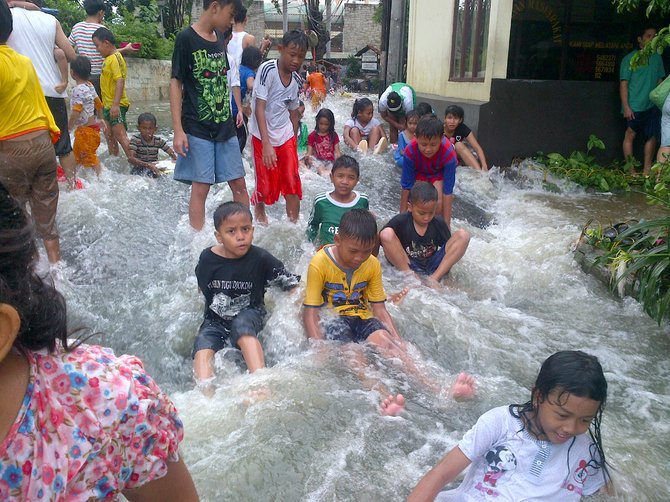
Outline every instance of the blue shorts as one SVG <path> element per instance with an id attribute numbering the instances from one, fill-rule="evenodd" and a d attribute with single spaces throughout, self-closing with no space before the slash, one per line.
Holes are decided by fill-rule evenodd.
<path id="1" fill-rule="evenodd" d="M 326 321 L 324 327 L 324 332 L 327 339 L 346 342 L 359 342 L 364 341 L 374 332 L 378 330 L 388 331 L 384 324 L 376 318 L 364 319 L 357 316 L 342 316 L 332 320 Z"/>
<path id="2" fill-rule="evenodd" d="M 237 136 L 233 136 L 224 142 L 218 142 L 200 138 L 187 134 L 188 144 L 188 150 L 185 157 L 178 154 L 174 175 L 175 180 L 189 184 L 197 182 L 211 185 L 217 183 L 243 178 L 245 173 L 241 158 Z"/>
<path id="3" fill-rule="evenodd" d="M 429 275 L 433 273 L 438 267 L 444 258 L 445 254 L 446 245 L 443 246 L 430 257 L 428 259 L 419 261 L 415 259 L 410 258 L 410 268 L 415 272 L 419 274 L 425 275 Z"/>
<path id="4" fill-rule="evenodd" d="M 655 106 L 654 106 L 648 110 L 641 112 L 634 112 L 635 118 L 626 122 L 627 127 L 631 129 L 641 136 L 644 142 L 653 137 L 659 138 L 661 133 L 661 110 Z"/>
<path id="5" fill-rule="evenodd" d="M 201 326 L 194 342 L 192 357 L 200 350 L 208 349 L 217 352 L 225 347 L 230 346 L 237 348 L 238 339 L 242 336 L 252 336 L 256 337 L 263 328 L 265 311 L 258 308 L 246 308 L 239 313 L 235 318 L 230 321 L 205 319 Z"/>

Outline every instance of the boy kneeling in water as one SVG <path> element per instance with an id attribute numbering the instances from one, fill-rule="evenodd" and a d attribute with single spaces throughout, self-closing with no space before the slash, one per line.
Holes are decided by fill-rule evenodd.
<path id="1" fill-rule="evenodd" d="M 195 379 L 207 395 L 213 392 L 212 382 L 214 377 L 214 354 L 228 345 L 239 348 L 250 372 L 265 367 L 263 350 L 257 336 L 264 326 L 265 309 L 264 304 L 264 294 L 268 285 L 277 284 L 284 290 L 290 290 L 298 284 L 300 276 L 287 272 L 282 262 L 263 249 L 252 245 L 253 234 L 252 215 L 246 206 L 238 202 L 227 202 L 220 205 L 214 213 L 215 234 L 218 244 L 204 250 L 201 254 L 195 271 L 199 288 L 205 297 L 205 308 L 204 319 L 194 343 L 193 351 Z"/>

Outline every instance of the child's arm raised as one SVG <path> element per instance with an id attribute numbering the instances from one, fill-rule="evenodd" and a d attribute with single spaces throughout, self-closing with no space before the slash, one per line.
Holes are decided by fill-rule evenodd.
<path id="1" fill-rule="evenodd" d="M 407 498 L 407 502 L 420 502 L 433 501 L 442 488 L 448 483 L 454 480 L 463 470 L 469 466 L 471 462 L 457 446 L 452 449 L 447 455 L 422 478 Z"/>

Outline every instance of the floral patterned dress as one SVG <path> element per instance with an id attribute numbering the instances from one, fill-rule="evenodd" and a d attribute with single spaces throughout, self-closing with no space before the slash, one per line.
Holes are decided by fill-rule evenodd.
<path id="1" fill-rule="evenodd" d="M 0 445 L 0 500 L 61 501 L 114 500 L 122 490 L 136 488 L 167 473 L 167 461 L 178 461 L 178 444 L 183 438 L 183 426 L 171 401 L 144 371 L 141 361 L 132 355 L 116 357 L 110 349 L 97 346 L 82 345 L 69 353 L 58 351 L 52 354 L 26 351 L 30 366 L 30 381 L 17 417 L 5 440 Z"/>

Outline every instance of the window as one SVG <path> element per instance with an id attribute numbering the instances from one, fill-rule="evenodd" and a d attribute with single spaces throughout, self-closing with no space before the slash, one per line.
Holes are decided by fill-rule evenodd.
<path id="1" fill-rule="evenodd" d="M 450 81 L 473 81 L 480 82 L 484 80 L 488 38 L 488 31 L 490 7 L 490 0 L 457 0 L 455 7 L 452 52 L 452 60 Z"/>

